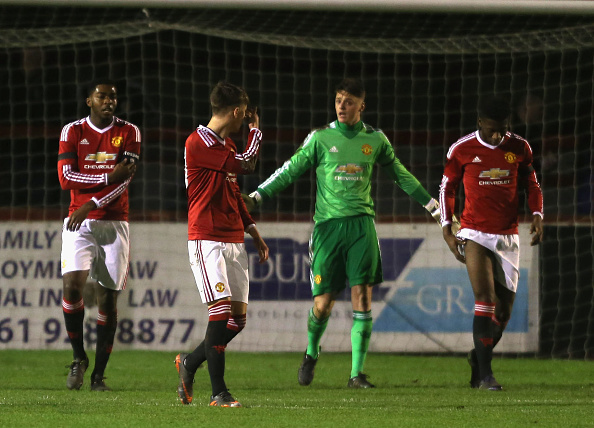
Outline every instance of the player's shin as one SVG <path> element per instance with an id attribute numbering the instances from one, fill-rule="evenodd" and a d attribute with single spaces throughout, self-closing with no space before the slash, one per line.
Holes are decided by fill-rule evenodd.
<path id="1" fill-rule="evenodd" d="M 495 309 L 495 303 L 475 301 L 475 307 L 473 323 L 473 339 L 479 367 L 480 374 L 480 378 L 483 379 L 487 376 L 492 375 L 491 365 L 493 345 L 493 324 L 492 319 Z"/>
<path id="2" fill-rule="evenodd" d="M 306 352 L 306 354 L 316 359 L 318 358 L 321 338 L 326 328 L 328 323 L 329 317 L 323 319 L 319 319 L 315 316 L 313 308 L 309 312 L 307 328 L 308 326 L 308 346 Z"/>
<path id="3" fill-rule="evenodd" d="M 504 322 L 503 322 L 497 319 L 494 314 L 492 318 L 493 328 L 493 349 L 497 344 L 500 340 L 501 340 L 503 332 L 504 331 L 508 321 Z"/>
<path id="4" fill-rule="evenodd" d="M 192 373 L 194 373 L 206 360 L 206 350 L 205 343 L 203 340 L 195 349 L 194 351 L 186 356 L 184 363 L 185 369 Z M 226 345 L 230 342 L 242 331 L 246 324 L 246 313 L 241 315 L 234 315 L 229 318 L 226 331 Z"/>
<path id="5" fill-rule="evenodd" d="M 372 318 L 371 311 L 361 312 L 357 311 L 353 311 L 353 323 L 351 333 L 352 355 L 352 361 L 351 378 L 359 375 L 363 370 L 372 331 L 372 326 L 373 322 Z"/>
<path id="6" fill-rule="evenodd" d="M 106 367 L 112 351 L 117 325 L 117 310 L 111 311 L 113 312 L 106 313 L 99 311 L 97 319 L 97 336 L 96 353 L 95 366 L 90 379 L 97 377 L 103 377 Z"/>
<path id="7" fill-rule="evenodd" d="M 64 299 L 62 301 L 63 312 L 66 330 L 72 346 L 74 359 L 83 360 L 87 358 L 84 348 L 83 322 L 84 320 L 84 303 L 82 298 L 80 298 L 75 302 L 71 302 Z"/>
<path id="8" fill-rule="evenodd" d="M 225 365 L 226 333 L 231 310 L 230 301 L 220 301 L 209 308 L 209 321 L 207 327 L 204 341 L 206 360 L 208 364 L 208 369 L 211 381 L 212 391 L 212 395 L 215 396 L 227 389 L 224 379 Z"/>

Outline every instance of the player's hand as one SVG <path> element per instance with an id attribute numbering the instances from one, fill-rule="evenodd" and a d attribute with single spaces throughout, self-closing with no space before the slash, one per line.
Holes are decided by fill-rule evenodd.
<path id="1" fill-rule="evenodd" d="M 260 125 L 260 120 L 259 116 L 257 112 L 257 107 L 251 106 L 246 111 L 246 117 L 248 121 L 249 130 L 250 129 L 255 128 L 259 129 Z"/>
<path id="2" fill-rule="evenodd" d="M 452 215 L 452 218 L 451 231 L 453 235 L 456 235 L 459 230 L 460 230 L 461 226 L 460 222 L 455 215 Z"/>
<path id="3" fill-rule="evenodd" d="M 542 220 L 539 215 L 533 215 L 532 222 L 530 228 L 530 234 L 533 234 L 530 245 L 534 246 L 542 242 L 543 236 L 543 231 Z"/>
<path id="4" fill-rule="evenodd" d="M 259 263 L 262 264 L 266 262 L 268 260 L 269 256 L 269 248 L 261 237 L 258 237 L 253 239 L 259 256 Z"/>
<path id="5" fill-rule="evenodd" d="M 247 173 L 245 174 L 250 174 L 254 172 L 255 170 L 256 165 L 257 161 L 257 157 L 253 157 L 253 158 L 246 160 L 241 160 L 241 165 L 242 169 Z"/>
<path id="6" fill-rule="evenodd" d="M 254 244 L 258 252 L 259 258 L 259 263 L 261 264 L 265 263 L 268 259 L 269 255 L 269 248 L 261 237 L 256 227 L 254 226 L 249 228 L 247 232 L 252 236 Z"/>
<path id="7" fill-rule="evenodd" d="M 254 199 L 248 195 L 243 193 L 241 193 L 241 196 L 245 204 L 248 211 L 248 212 L 252 212 L 256 207 L 256 204 Z"/>
<path id="8" fill-rule="evenodd" d="M 136 163 L 131 163 L 127 158 L 118 163 L 115 167 L 107 176 L 108 180 L 108 184 L 121 183 L 125 181 L 133 175 L 136 171 Z"/>
<path id="9" fill-rule="evenodd" d="M 67 230 L 72 231 L 77 231 L 81 227 L 82 223 L 87 217 L 90 211 L 96 208 L 96 204 L 92 200 L 82 205 L 79 209 L 78 209 L 71 214 L 69 218 L 66 226 Z"/>
<path id="10" fill-rule="evenodd" d="M 452 233 L 452 225 L 448 224 L 442 228 L 443 233 L 443 237 L 451 252 L 453 253 L 457 260 L 464 264 L 465 264 L 464 247 L 466 240 L 458 238 L 457 236 Z"/>

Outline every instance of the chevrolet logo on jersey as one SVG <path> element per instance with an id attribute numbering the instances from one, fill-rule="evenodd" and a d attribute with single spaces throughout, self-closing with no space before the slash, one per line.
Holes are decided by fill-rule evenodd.
<path id="1" fill-rule="evenodd" d="M 85 161 L 94 161 L 97 163 L 106 163 L 107 161 L 111 161 L 116 159 L 118 155 L 114 153 L 98 152 L 95 154 L 89 154 L 85 157 Z"/>
<path id="2" fill-rule="evenodd" d="M 502 177 L 506 177 L 509 176 L 509 170 L 502 170 L 498 168 L 491 168 L 490 170 L 486 171 L 482 171 L 478 177 L 485 178 L 487 177 L 493 180 L 496 180 Z"/>
<path id="3" fill-rule="evenodd" d="M 363 168 L 356 164 L 348 164 L 346 165 L 342 165 L 338 166 L 335 172 L 342 172 L 348 174 L 355 174 L 359 173 L 363 171 Z"/>

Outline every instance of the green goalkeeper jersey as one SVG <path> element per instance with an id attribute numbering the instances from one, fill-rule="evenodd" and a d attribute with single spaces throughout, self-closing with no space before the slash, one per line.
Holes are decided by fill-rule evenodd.
<path id="1" fill-rule="evenodd" d="M 374 164 L 378 163 L 386 171 L 396 184 L 420 204 L 426 205 L 432 198 L 415 177 L 403 166 L 395 155 L 393 147 L 383 132 L 375 129 L 361 121 L 351 127 L 335 120 L 324 128 L 315 130 L 309 134 L 295 154 L 258 187 L 257 192 L 265 199 L 272 197 L 292 183 L 311 167 L 315 167 L 317 189 L 314 222 L 320 223 L 331 219 L 362 215 L 375 216 L 374 205 L 371 195 L 371 179 Z"/>

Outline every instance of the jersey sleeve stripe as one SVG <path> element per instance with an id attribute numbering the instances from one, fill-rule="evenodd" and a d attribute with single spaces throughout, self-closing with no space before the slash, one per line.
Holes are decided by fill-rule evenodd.
<path id="1" fill-rule="evenodd" d="M 92 200 L 94 201 L 98 208 L 100 208 L 108 204 L 121 195 L 126 189 L 132 178 L 131 177 L 117 187 L 111 192 L 100 199 L 93 197 Z"/>
<path id="2" fill-rule="evenodd" d="M 450 159 L 453 152 L 457 147 L 465 142 L 474 138 L 475 134 L 476 133 L 471 133 L 461 138 L 455 143 L 451 146 L 447 153 L 447 159 Z"/>
<path id="3" fill-rule="evenodd" d="M 288 160 L 283 164 L 283 165 L 274 172 L 271 176 L 258 186 L 260 188 L 264 189 L 272 182 L 284 171 L 288 169 L 292 161 Z"/>
<path id="4" fill-rule="evenodd" d="M 125 121 L 124 122 L 124 123 L 130 126 L 134 129 L 135 133 L 135 141 L 139 143 L 141 142 L 141 134 L 139 128 L 135 125 L 129 122 Z"/>
<path id="5" fill-rule="evenodd" d="M 218 141 L 212 136 L 210 132 L 209 132 L 203 128 L 198 128 L 197 131 L 201 138 L 207 147 L 211 147 L 215 145 Z"/>
<path id="6" fill-rule="evenodd" d="M 72 170 L 72 166 L 68 164 L 62 166 L 62 172 L 65 179 L 70 181 L 82 183 L 86 183 L 107 184 L 107 174 L 83 174 Z"/>
<path id="7" fill-rule="evenodd" d="M 235 158 L 239 160 L 250 160 L 257 156 L 259 149 L 260 143 L 262 138 L 262 134 L 260 130 L 254 127 L 250 132 L 249 140 L 248 145 L 245 152 L 240 154 L 236 154 Z"/>
<path id="8" fill-rule="evenodd" d="M 82 124 L 85 120 L 86 119 L 81 119 L 74 122 L 69 123 L 64 126 L 61 132 L 60 141 L 67 141 L 69 131 L 72 126 Z"/>
<path id="9" fill-rule="evenodd" d="M 441 208 L 440 213 L 440 221 L 442 226 L 450 223 L 450 220 L 445 217 L 447 217 L 446 212 L 446 208 L 445 191 L 447 184 L 448 180 L 447 176 L 443 175 L 441 183 L 439 189 L 439 203 Z"/>
<path id="10" fill-rule="evenodd" d="M 74 124 L 72 123 L 65 125 L 62 130 L 60 138 L 60 141 L 66 141 L 67 139 L 68 134 L 70 127 Z"/>

